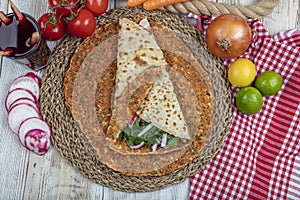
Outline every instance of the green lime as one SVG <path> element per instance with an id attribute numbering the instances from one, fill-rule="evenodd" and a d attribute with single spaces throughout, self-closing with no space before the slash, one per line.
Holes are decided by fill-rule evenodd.
<path id="1" fill-rule="evenodd" d="M 282 78 L 278 73 L 271 71 L 267 71 L 269 72 L 264 72 L 258 76 L 256 80 L 254 85 L 263 95 L 268 96 L 276 94 L 281 88 L 282 86 Z"/>
<path id="2" fill-rule="evenodd" d="M 256 88 L 252 87 L 246 87 L 244 88 L 243 88 L 236 94 L 235 101 L 237 108 L 240 112 L 246 114 L 251 115 L 249 114 L 254 114 L 260 111 L 262 107 L 263 103 L 263 99 L 261 93 Z"/>

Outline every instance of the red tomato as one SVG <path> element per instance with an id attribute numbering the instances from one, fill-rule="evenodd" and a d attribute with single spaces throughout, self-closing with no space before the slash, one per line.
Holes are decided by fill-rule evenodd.
<path id="1" fill-rule="evenodd" d="M 101 15 L 107 10 L 108 6 L 108 0 L 86 0 L 86 3 L 85 8 L 92 12 L 92 14 L 96 17 Z"/>
<path id="2" fill-rule="evenodd" d="M 48 1 L 50 8 L 53 8 L 57 15 L 63 17 L 71 17 L 72 15 L 71 10 L 74 13 L 76 13 L 79 7 L 79 1 L 77 0 L 66 0 L 68 1 L 62 0 L 48 0 Z"/>
<path id="3" fill-rule="evenodd" d="M 80 38 L 85 38 L 93 34 L 96 28 L 96 20 L 93 14 L 88 10 L 84 8 L 81 8 L 76 18 L 68 22 L 68 29 L 71 34 Z"/>
<path id="4" fill-rule="evenodd" d="M 42 36 L 45 40 L 54 41 L 59 39 L 63 37 L 66 32 L 67 28 L 66 22 L 63 19 L 53 15 L 49 13 L 47 13 L 43 15 L 38 19 L 38 23 L 39 25 L 41 30 Z"/>

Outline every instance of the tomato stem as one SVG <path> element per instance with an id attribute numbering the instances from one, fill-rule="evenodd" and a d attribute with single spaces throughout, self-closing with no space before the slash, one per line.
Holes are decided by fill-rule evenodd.
<path id="1" fill-rule="evenodd" d="M 53 11 L 58 8 L 65 7 L 72 8 L 72 7 L 77 5 L 73 3 L 70 3 L 66 4 L 62 4 L 51 7 L 50 10 Z"/>
<path id="2" fill-rule="evenodd" d="M 77 17 L 78 13 L 77 11 L 76 13 L 71 10 L 70 9 L 71 16 L 66 18 L 66 20 L 71 21 Z M 78 10 L 79 12 L 79 9 Z"/>
<path id="3" fill-rule="evenodd" d="M 83 7 L 84 9 L 85 3 L 86 5 L 86 0 L 78 0 L 75 5 L 79 3 L 81 5 L 77 10 L 76 12 L 72 11 L 72 9 L 70 9 L 71 16 L 66 18 L 66 20 L 71 21 L 76 18 L 79 12 Z M 70 4 L 73 5 L 75 4 Z"/>
<path id="4" fill-rule="evenodd" d="M 76 3 L 70 3 L 69 0 L 61 0 L 60 4 L 57 5 L 50 8 L 51 13 L 56 14 L 56 9 L 58 8 L 65 7 L 69 8 L 71 15 L 72 16 L 66 17 L 66 20 L 70 21 L 76 18 L 80 10 L 80 9 L 84 7 L 86 3 L 86 0 L 77 0 Z M 72 9 L 72 7 L 73 7 L 77 5 L 79 4 L 80 4 L 79 10 L 78 8 L 75 13 Z M 51 22 L 50 22 L 50 23 L 54 24 Z"/>
<path id="5" fill-rule="evenodd" d="M 49 13 L 48 16 L 48 22 L 47 20 L 46 24 L 49 23 L 57 27 L 58 26 L 57 23 L 56 17 L 56 13 Z"/>

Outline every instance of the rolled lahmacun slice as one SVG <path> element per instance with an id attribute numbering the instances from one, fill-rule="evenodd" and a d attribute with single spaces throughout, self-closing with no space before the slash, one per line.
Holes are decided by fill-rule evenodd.
<path id="1" fill-rule="evenodd" d="M 50 147 L 50 138 L 47 133 L 43 130 L 37 129 L 32 129 L 25 133 L 24 141 L 22 143 L 26 149 L 38 155 L 43 155 L 49 151 Z"/>
<path id="2" fill-rule="evenodd" d="M 37 100 L 34 94 L 30 91 L 26 89 L 18 88 L 17 88 L 13 90 L 8 92 L 8 93 L 5 100 L 5 105 L 7 112 L 10 108 L 12 103 L 18 99 L 22 98 L 26 98 L 30 99 L 34 102 L 37 103 Z"/>
<path id="3" fill-rule="evenodd" d="M 29 104 L 18 104 L 11 108 L 8 114 L 8 124 L 10 128 L 14 133 L 18 134 L 18 131 L 20 126 L 23 121 L 31 117 L 40 117 L 40 115 L 39 111 L 37 111 L 35 107 Z"/>
<path id="4" fill-rule="evenodd" d="M 15 89 L 20 88 L 25 89 L 31 91 L 38 101 L 39 99 L 40 93 L 40 89 L 39 85 L 33 78 L 26 76 L 22 76 L 15 79 L 10 86 L 9 91 L 11 91 Z"/>
<path id="5" fill-rule="evenodd" d="M 31 117 L 26 119 L 20 124 L 20 126 L 18 132 L 19 138 L 22 144 L 25 146 L 25 137 L 28 132 L 34 129 L 38 129 L 44 131 L 50 138 L 51 136 L 51 131 L 50 127 L 47 122 L 42 119 L 38 117 Z"/>

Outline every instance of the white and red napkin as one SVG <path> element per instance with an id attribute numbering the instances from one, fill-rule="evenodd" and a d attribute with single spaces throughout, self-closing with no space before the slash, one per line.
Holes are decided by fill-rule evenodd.
<path id="1" fill-rule="evenodd" d="M 300 31 L 296 30 L 290 30 L 280 33 L 273 37 L 268 32 L 263 25 L 258 19 L 248 19 L 248 23 L 253 31 L 257 31 L 257 36 L 252 42 L 250 47 L 241 57 L 247 57 L 255 63 L 257 70 L 257 74 L 267 71 L 274 71 L 280 74 L 283 79 L 283 85 L 281 90 L 275 95 L 268 97 L 264 97 L 264 104 L 262 110 L 257 114 L 248 116 L 239 113 L 233 103 L 233 119 L 231 124 L 230 131 L 222 147 L 218 153 L 202 171 L 190 178 L 190 199 L 300 199 L 300 65 Z M 191 14 L 187 17 L 196 18 L 197 22 L 195 26 L 205 34 L 205 31 L 212 18 L 194 15 Z M 223 63 L 226 68 L 236 59 L 228 60 L 223 60 Z M 232 88 L 232 95 L 234 96 L 238 90 L 237 88 Z"/>

